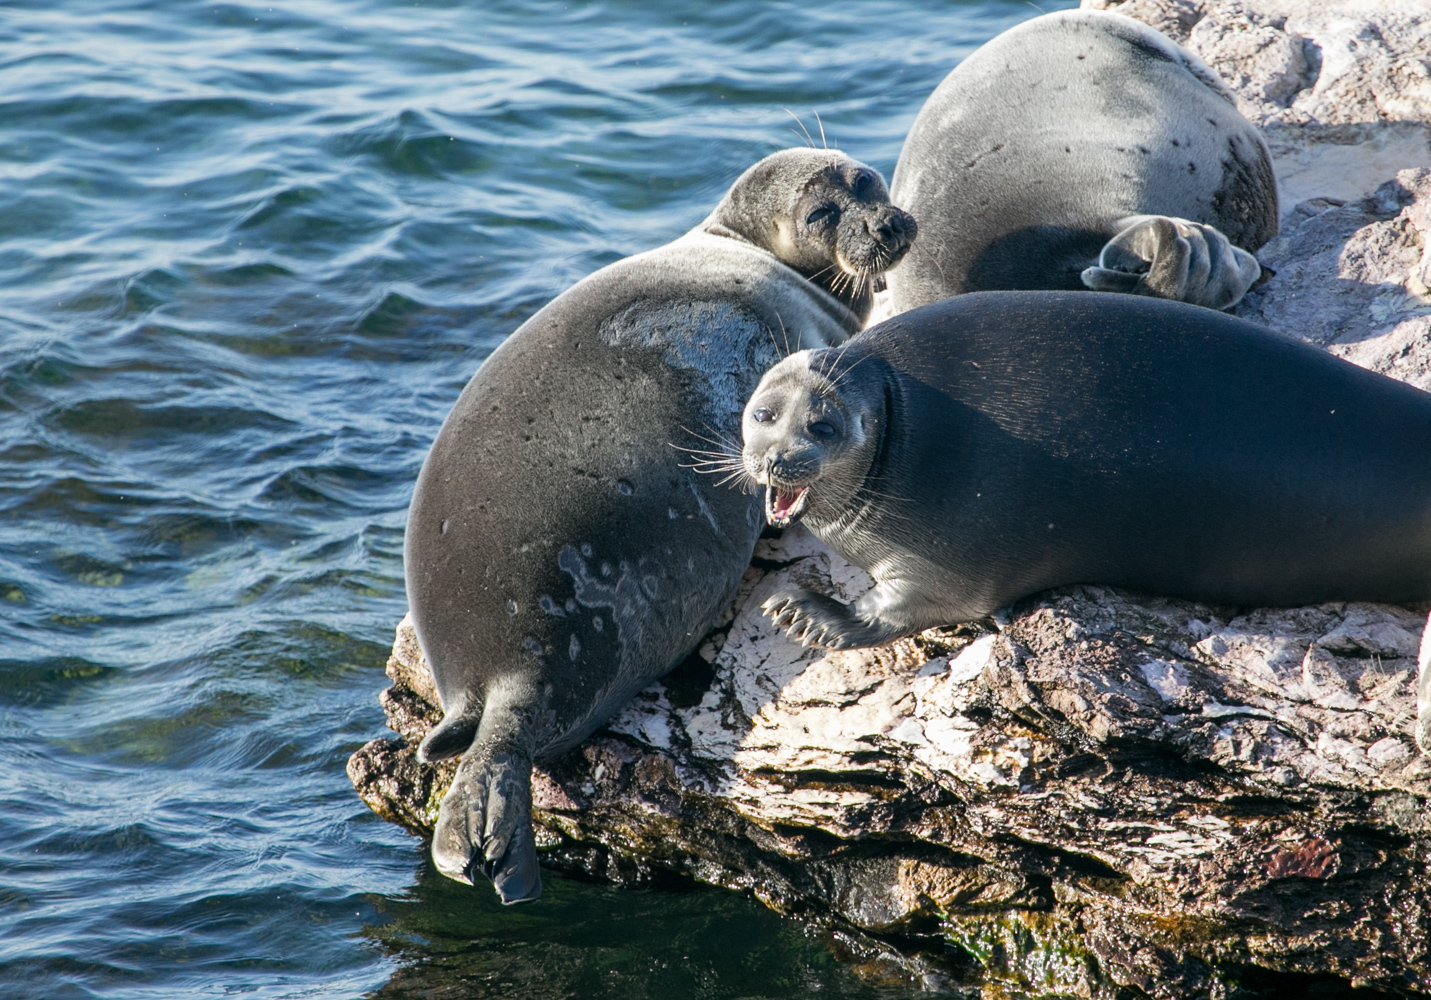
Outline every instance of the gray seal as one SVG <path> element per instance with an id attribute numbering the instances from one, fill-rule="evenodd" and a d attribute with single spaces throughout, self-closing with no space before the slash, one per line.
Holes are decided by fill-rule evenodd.
<path id="1" fill-rule="evenodd" d="M 903 255 L 915 230 L 876 172 L 836 151 L 801 149 L 776 153 L 746 170 L 705 222 L 675 242 L 602 268 L 556 298 L 505 340 L 475 373 L 443 425 L 419 475 L 409 514 L 405 547 L 407 591 L 419 642 L 433 672 L 445 715 L 418 748 L 426 763 L 462 755 L 457 775 L 440 808 L 432 850 L 439 871 L 466 882 L 483 872 L 508 903 L 535 898 L 541 889 L 531 821 L 531 762 L 563 753 L 604 723 L 630 696 L 685 658 L 730 604 L 762 527 L 758 498 L 696 474 L 721 463 L 711 452 L 738 437 L 742 403 L 783 347 L 838 344 L 864 325 L 874 278 Z"/>
<path id="2" fill-rule="evenodd" d="M 1199 58 L 1146 25 L 1114 13 L 1077 9 L 1033 18 L 992 39 L 953 70 L 927 100 L 910 130 L 892 178 L 893 200 L 920 220 L 924 237 L 888 280 L 895 313 L 955 295 L 982 290 L 1080 289 L 1131 292 L 1226 309 L 1240 299 L 1262 271 L 1251 253 L 1278 232 L 1278 199 L 1270 157 L 1261 133 L 1238 112 L 1228 88 Z"/>
<path id="3" fill-rule="evenodd" d="M 743 462 L 750 477 L 766 486 L 768 519 L 779 526 L 800 519 L 827 545 L 870 573 L 877 586 L 852 606 L 807 590 L 772 596 L 765 608 L 792 638 L 828 649 L 877 645 L 935 626 L 979 618 L 1037 591 L 1078 583 L 1095 583 L 1224 605 L 1295 606 L 1333 600 L 1408 602 L 1431 598 L 1431 394 L 1244 321 L 1183 303 L 1106 293 L 1002 292 L 965 295 L 900 315 L 835 348 L 793 354 L 766 374 L 745 410 Z"/>

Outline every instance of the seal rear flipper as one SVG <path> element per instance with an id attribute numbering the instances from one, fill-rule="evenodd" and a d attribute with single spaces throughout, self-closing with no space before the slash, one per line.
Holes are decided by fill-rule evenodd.
<path id="1" fill-rule="evenodd" d="M 477 872 L 491 880 L 505 905 L 538 899 L 542 890 L 531 818 L 531 755 L 519 748 L 480 738 L 464 757 L 452 784 L 442 802 L 432 844 L 433 863 L 449 878 L 475 884 Z"/>
<path id="2" fill-rule="evenodd" d="M 473 712 L 459 709 L 446 714 L 441 722 L 431 730 L 421 742 L 418 749 L 418 758 L 422 763 L 431 764 L 462 755 L 470 748 L 480 726 L 482 715 L 480 710 Z"/>

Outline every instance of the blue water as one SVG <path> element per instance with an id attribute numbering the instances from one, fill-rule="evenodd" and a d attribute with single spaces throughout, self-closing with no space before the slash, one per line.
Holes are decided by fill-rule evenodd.
<path id="1" fill-rule="evenodd" d="M 821 936 L 730 892 L 618 889 L 549 875 L 546 900 L 518 911 L 433 874 L 418 840 L 370 815 L 344 777 L 348 753 L 385 730 L 376 697 L 393 626 L 406 610 L 400 562 L 405 507 L 424 452 L 460 388 L 493 346 L 548 299 L 596 267 L 671 239 L 701 219 L 743 167 L 776 148 L 805 141 L 791 116 L 887 174 L 923 97 L 975 45 L 1036 12 L 1027 2 L 532 2 L 272 1 L 256 5 L 173 0 L 38 0 L 0 8 L 0 756 L 0 998 L 251 996 L 673 997 L 908 996 L 913 986 L 864 981 L 832 957 Z"/>

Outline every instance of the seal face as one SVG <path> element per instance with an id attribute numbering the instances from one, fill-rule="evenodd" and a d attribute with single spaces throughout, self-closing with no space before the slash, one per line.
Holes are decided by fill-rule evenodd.
<path id="1" fill-rule="evenodd" d="M 1196 56 L 1146 25 L 1110 12 L 1076 9 L 1032 18 L 988 42 L 952 71 L 924 104 L 907 138 L 891 182 L 894 201 L 917 216 L 926 235 L 888 279 L 893 308 L 901 312 L 948 297 L 978 290 L 1081 289 L 1132 292 L 1224 309 L 1236 303 L 1261 273 L 1251 253 L 1277 233 L 1278 203 L 1270 156 L 1259 131 L 1241 115 L 1224 83 Z"/>
<path id="2" fill-rule="evenodd" d="M 813 510 L 816 520 L 832 522 L 865 484 L 872 455 L 879 439 L 882 413 L 865 389 L 865 383 L 834 379 L 806 350 L 786 359 L 768 373 L 748 402 L 743 419 L 743 466 L 748 479 L 765 486 L 766 522 L 773 527 L 786 528 Z"/>
<path id="3" fill-rule="evenodd" d="M 417 634 L 434 675 L 445 716 L 419 747 L 423 761 L 463 757 L 439 813 L 432 853 L 439 870 L 462 881 L 488 876 L 506 903 L 534 898 L 541 891 L 531 821 L 530 773 L 533 760 L 564 752 L 606 721 L 630 696 L 686 657 L 731 603 L 762 526 L 758 497 L 697 474 L 733 463 L 742 405 L 781 344 L 798 349 L 838 344 L 863 326 L 871 280 L 906 252 L 915 227 L 889 200 L 879 175 L 836 150 L 788 150 L 747 169 L 708 219 L 674 243 L 605 267 L 559 296 L 514 332 L 474 374 L 436 438 L 413 492 L 405 545 L 407 589 Z"/>
<path id="4" fill-rule="evenodd" d="M 843 156 L 833 157 L 821 168 L 811 172 L 808 161 L 820 151 L 792 150 L 764 159 L 745 173 L 703 225 L 706 232 L 743 239 L 774 252 L 781 261 L 829 292 L 862 318 L 868 318 L 873 293 L 883 289 L 883 273 L 904 258 L 918 232 L 915 217 L 890 203 L 890 192 L 878 172 Z"/>
<path id="5" fill-rule="evenodd" d="M 935 626 L 986 616 L 1031 593 L 1062 585 L 1096 583 L 1225 605 L 1292 606 L 1332 600 L 1407 602 L 1431 598 L 1431 395 L 1243 321 L 1187 304 L 1100 293 L 1002 292 L 962 296 L 897 316 L 838 347 L 794 354 L 767 372 L 743 413 L 744 470 L 767 489 L 767 515 L 774 524 L 800 518 L 826 544 L 870 573 L 877 586 L 853 606 L 804 590 L 776 594 L 765 608 L 794 639 L 831 648 L 876 645 Z"/>

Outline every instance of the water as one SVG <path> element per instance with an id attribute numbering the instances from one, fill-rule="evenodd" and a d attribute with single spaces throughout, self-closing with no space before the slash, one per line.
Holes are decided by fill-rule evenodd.
<path id="1" fill-rule="evenodd" d="M 434 874 L 417 840 L 369 814 L 344 777 L 347 754 L 384 730 L 376 698 L 393 626 L 405 610 L 400 558 L 405 508 L 423 454 L 462 385 L 497 342 L 553 295 L 599 266 L 671 239 L 701 219 L 743 167 L 778 147 L 804 141 L 787 110 L 888 175 L 914 112 L 942 75 L 981 41 L 1036 12 L 1022 0 L 834 2 L 485 3 L 299 0 L 259 5 L 158 0 L 31 0 L 0 9 L 0 868 L 0 997 L 260 997 L 908 997 L 913 986 L 869 984 L 835 961 L 819 936 L 730 892 L 619 890 L 549 875 L 546 900 L 516 912 Z"/>

